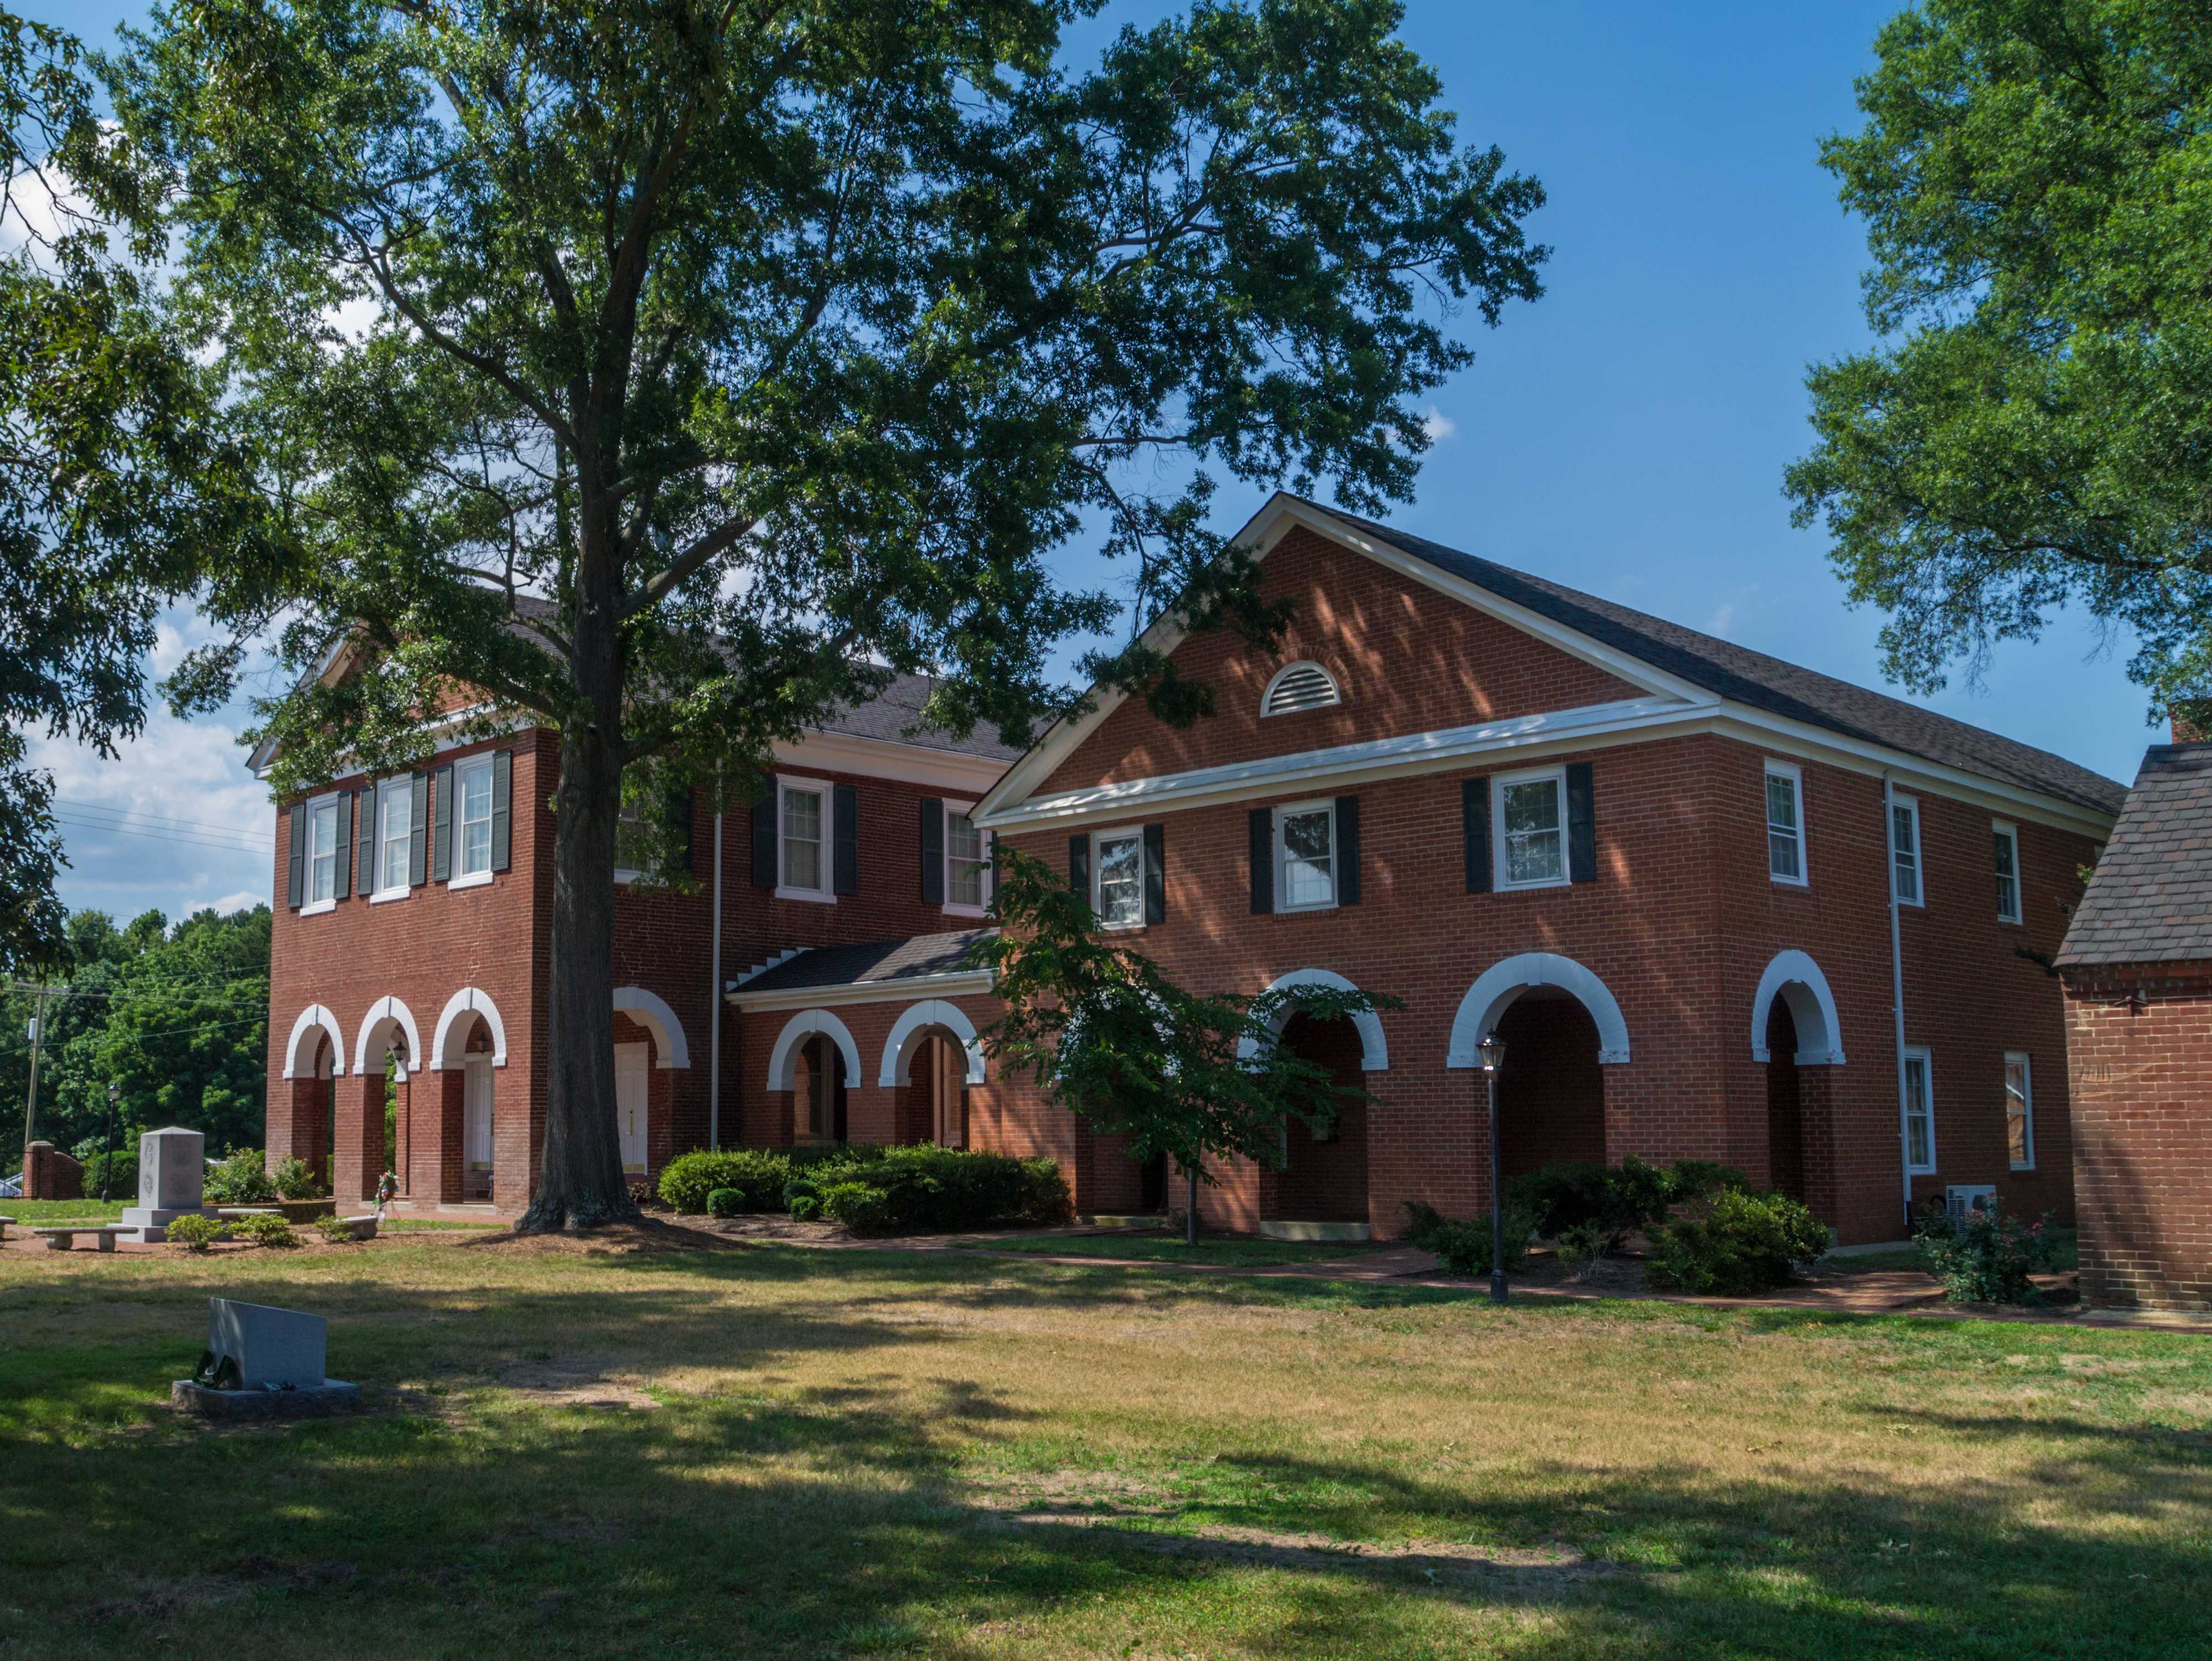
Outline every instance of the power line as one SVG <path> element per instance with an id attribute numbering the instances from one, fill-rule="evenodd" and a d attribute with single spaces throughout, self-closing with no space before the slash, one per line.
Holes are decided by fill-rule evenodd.
<path id="1" fill-rule="evenodd" d="M 188 827 L 228 833 L 239 832 L 237 825 L 216 821 L 204 821 L 175 815 L 162 815 L 136 808 L 124 808 L 105 803 L 56 795 L 52 799 L 57 803 L 70 808 L 140 818 Z"/>
<path id="2" fill-rule="evenodd" d="M 230 1028 L 267 1021 L 265 1014 L 228 1021 L 197 1023 L 188 1026 L 149 1033 L 134 1033 L 127 1035 L 136 1039 L 152 1039 L 198 1032 L 226 1030 Z M 31 1046 L 27 1044 L 0 1049 L 0 1055 L 13 1056 L 30 1053 Z"/>
<path id="3" fill-rule="evenodd" d="M 273 849 L 273 841 L 265 843 L 221 840 L 179 832 L 138 828 L 131 826 L 78 817 L 75 810 L 55 815 L 58 822 L 82 830 L 123 834 L 241 853 L 267 856 Z"/>

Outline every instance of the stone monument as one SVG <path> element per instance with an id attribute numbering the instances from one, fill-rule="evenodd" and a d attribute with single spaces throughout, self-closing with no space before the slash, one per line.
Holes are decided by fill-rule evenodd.
<path id="1" fill-rule="evenodd" d="M 121 1226 L 138 1229 L 138 1240 L 152 1244 L 165 1240 L 167 1225 L 180 1215 L 215 1215 L 202 1204 L 204 1169 L 204 1139 L 202 1133 L 176 1126 L 150 1131 L 143 1136 L 139 1145 L 138 1204 L 122 1212 Z"/>
<path id="2" fill-rule="evenodd" d="M 194 1379 L 174 1381 L 172 1398 L 188 1410 L 205 1416 L 228 1419 L 313 1416 L 356 1410 L 361 1404 L 358 1385 L 325 1377 L 327 1325 L 325 1318 L 306 1312 L 211 1297 L 206 1351 Z"/>

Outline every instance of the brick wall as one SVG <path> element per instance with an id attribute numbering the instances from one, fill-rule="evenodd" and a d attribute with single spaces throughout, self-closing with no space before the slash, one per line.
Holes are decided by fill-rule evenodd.
<path id="1" fill-rule="evenodd" d="M 2074 1156 L 2080 1202 L 2081 1285 L 2085 1300 L 2094 1305 L 2202 1310 L 2212 1306 L 2212 962 L 2069 970 L 2066 1011 L 2073 1081 Z"/>

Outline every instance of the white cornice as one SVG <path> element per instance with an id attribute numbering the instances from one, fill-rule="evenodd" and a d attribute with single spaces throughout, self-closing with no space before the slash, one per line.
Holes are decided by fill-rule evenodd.
<path id="1" fill-rule="evenodd" d="M 1004 760 L 918 744 L 832 731 L 808 730 L 795 743 L 778 743 L 773 751 L 777 764 L 938 786 L 978 797 L 994 785 L 1007 768 Z"/>
<path id="2" fill-rule="evenodd" d="M 769 1010 L 889 1003 L 906 1003 L 937 997 L 989 994 L 993 985 L 993 972 L 984 968 L 837 985 L 781 988 L 748 993 L 741 985 L 725 991 L 726 1002 L 743 1011 Z"/>
<path id="3" fill-rule="evenodd" d="M 996 830 L 1013 830 L 1056 823 L 1091 822 L 1158 809 L 1183 809 L 1385 778 L 1451 769 L 1479 758 L 1510 754 L 1514 758 L 1626 742 L 1654 728 L 1679 730 L 1685 722 L 1711 714 L 1717 706 L 1710 698 L 1694 706 L 1661 698 L 1646 698 L 1407 735 L 1055 793 L 978 816 L 978 824 Z"/>

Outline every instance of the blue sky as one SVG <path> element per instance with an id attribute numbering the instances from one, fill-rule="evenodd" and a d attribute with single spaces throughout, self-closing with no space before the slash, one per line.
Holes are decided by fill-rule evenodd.
<path id="1" fill-rule="evenodd" d="M 1449 433 L 1429 455 L 1417 499 L 1391 516 L 1407 529 L 1863 684 L 1881 685 L 1877 614 L 1846 609 L 1820 532 L 1793 530 L 1780 488 L 1783 468 L 1808 446 L 1803 367 L 1866 343 L 1857 296 L 1864 242 L 1814 159 L 1820 136 L 1856 124 L 1850 85 L 1893 3 L 1745 4 L 1552 3 L 1510 7 L 1411 0 L 1404 34 L 1439 71 L 1464 141 L 1501 145 L 1512 166 L 1540 179 L 1551 198 L 1531 231 L 1554 249 L 1543 300 L 1510 310 L 1496 331 L 1468 324 L 1478 360 L 1435 397 Z M 185 724 L 162 718 L 117 762 L 54 743 L 41 748 L 65 799 L 190 822 L 126 821 L 174 836 L 125 836 L 87 827 L 98 809 L 73 809 L 64 899 L 124 913 L 268 896 L 271 810 L 234 741 L 241 712 Z M 2008 646 L 1978 690 L 1958 682 L 1923 703 L 2127 780 L 2153 730 L 2123 670 L 2132 643 L 2101 640 L 2085 618 L 2059 616 L 2038 646 Z M 137 5 L 30 3 L 29 12 L 103 42 Z M 1121 21 L 1150 21 L 1170 7 L 1118 4 L 1072 45 L 1079 51 Z M 1071 581 L 1100 581 L 1098 561 L 1076 546 L 1060 562 Z M 1223 492 L 1224 522 L 1240 523 L 1258 499 Z M 166 654 L 179 650 L 191 621 L 178 617 Z"/>

